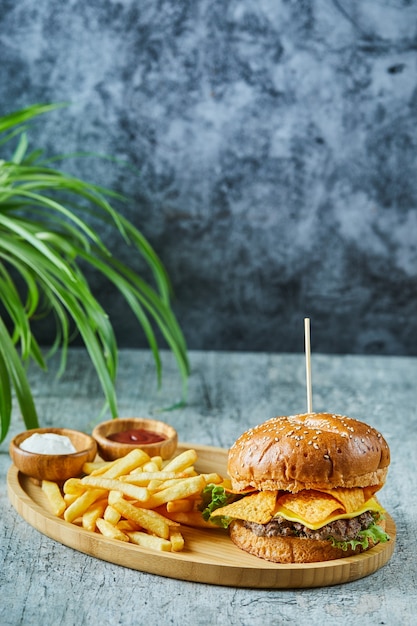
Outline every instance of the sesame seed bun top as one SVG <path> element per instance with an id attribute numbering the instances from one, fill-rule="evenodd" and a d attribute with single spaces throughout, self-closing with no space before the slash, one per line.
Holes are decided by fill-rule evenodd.
<path id="1" fill-rule="evenodd" d="M 243 433 L 231 447 L 228 459 L 228 471 L 234 490 L 243 490 L 250 486 L 258 490 L 286 490 L 294 493 L 304 489 L 327 489 L 377 486 L 381 488 L 385 481 L 390 461 L 390 451 L 387 443 L 379 432 L 365 423 L 349 417 L 327 413 L 308 413 L 299 415 L 275 417 Z"/>

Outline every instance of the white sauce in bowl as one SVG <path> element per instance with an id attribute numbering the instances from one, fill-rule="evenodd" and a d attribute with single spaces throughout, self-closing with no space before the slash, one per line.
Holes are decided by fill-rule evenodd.
<path id="1" fill-rule="evenodd" d="M 20 444 L 20 448 L 26 451 L 41 454 L 57 455 L 64 454 L 71 454 L 77 452 L 77 451 L 70 439 L 66 436 L 60 435 L 53 433 L 34 433 L 26 439 Z"/>

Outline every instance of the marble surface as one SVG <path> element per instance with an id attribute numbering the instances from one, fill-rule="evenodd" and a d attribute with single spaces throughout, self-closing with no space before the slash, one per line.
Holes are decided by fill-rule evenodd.
<path id="1" fill-rule="evenodd" d="M 397 528 L 397 541 L 393 559 L 373 575 L 347 584 L 324 588 L 293 590 L 234 589 L 226 586 L 204 585 L 151 575 L 107 563 L 68 548 L 44 536 L 19 517 L 6 497 L 6 475 L 11 463 L 7 450 L 10 437 L 24 429 L 19 414 L 15 411 L 10 434 L 0 448 L 0 585 L 2 592 L 0 623 L 4 626 L 65 626 L 94 624 L 128 626 L 142 624 L 197 626 L 216 624 L 227 626 L 278 624 L 352 626 L 361 623 L 368 625 L 411 626 L 415 623 L 417 527 L 416 404 L 417 359 L 406 357 L 313 355 L 313 409 L 343 413 L 365 421 L 382 432 L 391 449 L 391 464 L 386 484 L 380 493 L 380 500 L 394 518 Z M 161 414 L 161 409 L 175 403 L 180 386 L 172 355 L 163 353 L 164 383 L 160 391 L 155 390 L 152 357 L 145 351 L 126 350 L 121 352 L 119 394 L 121 415 L 162 416 L 178 429 L 180 440 L 227 448 L 245 429 L 275 415 L 306 411 L 304 361 L 301 355 L 193 351 L 188 406 Z M 47 375 L 34 370 L 30 376 L 43 425 L 64 425 L 91 431 L 102 405 L 100 389 L 88 357 L 81 351 L 71 350 L 66 376 L 59 382 L 55 380 L 53 367 Z"/>
<path id="2" fill-rule="evenodd" d="M 0 0 L 0 110 L 8 111 L 40 101 L 70 101 L 69 109 L 42 119 L 32 137 L 52 154 L 84 151 L 110 155 L 130 166 L 96 158 L 79 159 L 65 166 L 80 175 L 122 191 L 132 200 L 122 210 L 148 237 L 168 267 L 176 294 L 175 306 L 191 349 L 300 351 L 300 320 L 307 315 L 313 319 L 317 351 L 417 355 L 417 245 L 417 105 L 416 38 L 417 2 L 401 0 L 305 1 L 198 0 L 194 2 L 131 0 L 88 3 L 79 0 Z M 124 302 L 95 276 L 90 277 L 106 304 L 123 346 L 144 345 L 145 339 L 125 312 Z M 117 253 L 141 271 L 140 260 L 129 259 L 129 250 L 110 233 L 106 234 Z"/>

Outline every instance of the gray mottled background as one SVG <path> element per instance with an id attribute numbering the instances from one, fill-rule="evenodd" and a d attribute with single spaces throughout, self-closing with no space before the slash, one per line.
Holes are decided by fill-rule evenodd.
<path id="1" fill-rule="evenodd" d="M 32 136 L 52 154 L 84 150 L 105 153 L 132 164 L 130 169 L 102 159 L 77 159 L 73 166 L 78 174 L 121 191 L 131 198 L 125 214 L 142 230 L 167 266 L 176 293 L 175 308 L 190 348 L 243 350 L 303 351 L 303 316 L 312 318 L 312 349 L 319 352 L 417 354 L 417 3 L 410 0 L 252 0 L 65 0 L 0 0 L 0 106 L 3 113 L 38 102 L 71 101 L 71 107 L 41 119 Z M 92 276 L 116 327 L 121 345 L 146 345 L 140 332 L 108 287 Z M 112 248 L 126 260 L 131 252 L 115 240 Z"/>

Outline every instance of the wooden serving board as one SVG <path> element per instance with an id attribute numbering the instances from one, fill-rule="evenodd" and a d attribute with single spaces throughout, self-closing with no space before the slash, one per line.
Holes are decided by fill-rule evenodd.
<path id="1" fill-rule="evenodd" d="M 31 525 L 45 535 L 67 546 L 99 559 L 140 571 L 182 580 L 236 587 L 259 588 L 302 588 L 326 586 L 349 582 L 370 575 L 387 563 L 394 552 L 396 533 L 394 521 L 387 515 L 387 530 L 392 540 L 359 555 L 327 562 L 308 564 L 274 564 L 251 555 L 237 548 L 228 537 L 227 531 L 220 529 L 207 530 L 182 527 L 186 548 L 181 552 L 159 552 L 145 549 L 130 543 L 119 542 L 88 531 L 54 516 L 48 509 L 48 503 L 40 487 L 20 472 L 13 464 L 8 471 L 8 493 L 10 501 L 20 515 Z M 217 472 L 226 477 L 227 450 L 219 448 L 184 443 L 179 445 L 178 452 L 192 447 L 198 454 L 197 470 L 201 472 Z"/>

